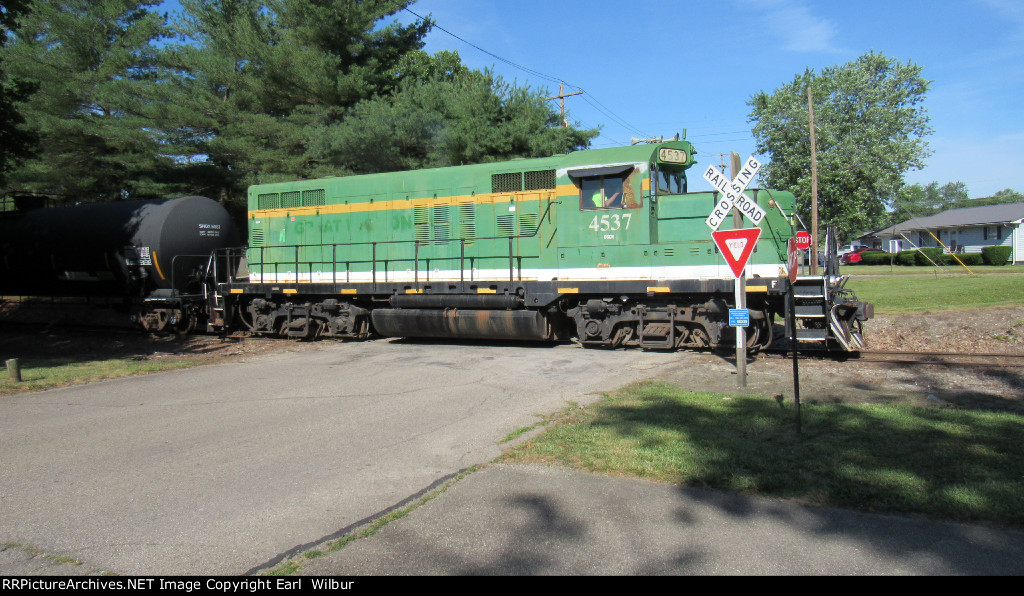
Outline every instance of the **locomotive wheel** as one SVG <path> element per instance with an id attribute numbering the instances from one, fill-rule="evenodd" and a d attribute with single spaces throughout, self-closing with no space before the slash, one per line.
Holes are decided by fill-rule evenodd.
<path id="1" fill-rule="evenodd" d="M 620 325 L 615 331 L 608 347 L 614 349 L 623 345 L 631 339 L 633 335 L 633 327 L 625 325 Z"/>

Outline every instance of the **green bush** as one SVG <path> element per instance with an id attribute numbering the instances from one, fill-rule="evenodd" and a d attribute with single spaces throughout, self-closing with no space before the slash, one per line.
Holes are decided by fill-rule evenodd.
<path id="1" fill-rule="evenodd" d="M 938 265 L 942 265 L 947 264 L 948 256 L 944 254 L 943 249 L 939 247 L 923 248 L 915 251 L 915 264 L 921 266 L 930 266 L 934 263 Z"/>
<path id="2" fill-rule="evenodd" d="M 911 251 L 902 251 L 897 253 L 896 260 L 897 264 L 907 266 L 911 266 L 916 265 L 917 253 L 918 251 L 915 250 Z"/>
<path id="3" fill-rule="evenodd" d="M 982 256 L 983 260 L 986 265 L 1006 265 L 1009 257 L 1012 251 L 1011 247 L 1007 246 L 989 246 L 982 248 Z"/>
<path id="4" fill-rule="evenodd" d="M 960 262 L 967 266 L 978 266 L 983 264 L 983 257 L 981 253 L 965 253 L 956 255 Z M 958 265 L 957 261 L 951 257 L 949 257 L 949 264 L 954 265 Z"/>
<path id="5" fill-rule="evenodd" d="M 862 256 L 861 264 L 870 265 L 886 265 L 890 264 L 893 255 L 889 253 L 872 251 L 863 253 Z"/>

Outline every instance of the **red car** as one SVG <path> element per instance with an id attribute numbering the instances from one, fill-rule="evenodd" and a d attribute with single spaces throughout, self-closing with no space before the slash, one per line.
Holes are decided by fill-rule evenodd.
<path id="1" fill-rule="evenodd" d="M 863 258 L 863 254 L 869 252 L 882 252 L 882 250 L 877 248 L 872 248 L 862 247 L 843 255 L 840 260 L 841 264 L 847 264 L 845 265 L 855 264 L 861 262 Z"/>

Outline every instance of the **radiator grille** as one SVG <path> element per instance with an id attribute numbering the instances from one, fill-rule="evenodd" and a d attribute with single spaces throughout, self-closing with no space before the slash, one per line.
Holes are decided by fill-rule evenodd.
<path id="1" fill-rule="evenodd" d="M 498 193 L 505 192 L 518 192 L 522 190 L 522 173 L 516 172 L 514 173 L 505 173 L 492 175 L 492 192 Z"/>
<path id="2" fill-rule="evenodd" d="M 302 191 L 301 202 L 302 206 L 321 206 L 325 205 L 325 189 L 317 189 L 313 190 Z"/>
<path id="3" fill-rule="evenodd" d="M 554 170 L 543 170 L 541 171 L 533 171 L 525 172 L 524 177 L 525 190 L 529 191 L 533 190 L 556 189 L 556 178 Z"/>
<path id="4" fill-rule="evenodd" d="M 268 193 L 264 194 L 259 194 L 257 198 L 257 209 L 273 209 L 280 208 L 280 197 L 278 193 Z"/>

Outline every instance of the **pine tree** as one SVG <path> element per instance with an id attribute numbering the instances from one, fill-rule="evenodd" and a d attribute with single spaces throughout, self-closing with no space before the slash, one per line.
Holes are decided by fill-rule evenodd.
<path id="1" fill-rule="evenodd" d="M 400 81 L 399 67 L 408 52 L 419 49 L 429 24 L 378 27 L 379 21 L 406 6 L 409 2 L 336 0 L 282 0 L 266 2 L 251 0 L 182 0 L 185 14 L 178 27 L 185 41 L 169 49 L 163 60 L 172 84 L 159 103 L 166 108 L 159 120 L 186 163 L 183 168 L 197 192 L 218 197 L 224 204 L 243 201 L 248 184 L 325 174 L 322 164 L 308 156 L 310 130 L 342 120 L 359 101 L 392 93 Z"/>
<path id="2" fill-rule="evenodd" d="M 149 108 L 149 87 L 155 83 L 155 41 L 167 33 L 163 17 L 147 8 L 159 3 L 155 0 L 48 0 L 33 2 L 16 35 L 4 51 L 4 61 L 11 77 L 30 83 L 38 89 L 30 99 L 16 104 L 26 120 L 26 128 L 39 137 L 37 157 L 10 173 L 8 189 L 58 195 L 74 201 L 113 200 L 161 195 L 166 189 L 159 177 L 172 165 L 171 158 L 163 154 L 159 137 L 146 114 Z"/>
<path id="3" fill-rule="evenodd" d="M 365 173 L 467 164 L 511 159 L 515 157 L 542 157 L 584 148 L 599 131 L 561 126 L 561 118 L 543 98 L 543 94 L 526 87 L 511 85 L 488 72 L 471 71 L 462 66 L 457 53 L 442 52 L 435 56 L 411 55 L 409 67 L 403 70 L 403 86 L 397 93 L 363 101 L 352 109 L 345 120 L 318 127 L 311 139 L 311 151 L 322 163 L 331 164 L 350 173 Z"/>
<path id="4" fill-rule="evenodd" d="M 32 154 L 35 141 L 34 135 L 20 127 L 26 122 L 14 103 L 27 100 L 35 89 L 34 85 L 21 80 L 9 78 L 5 74 L 4 58 L 0 54 L 0 186 L 3 186 L 7 173 Z M 9 34 L 16 29 L 18 20 L 28 9 L 28 0 L 4 0 L 0 5 L 0 48 L 6 45 Z"/>

